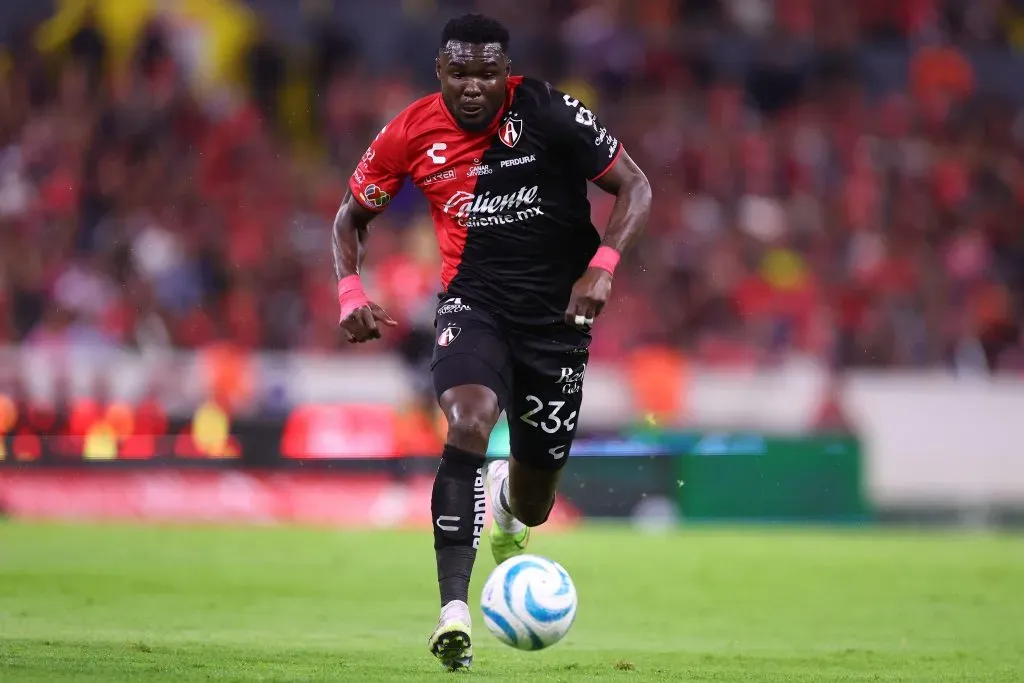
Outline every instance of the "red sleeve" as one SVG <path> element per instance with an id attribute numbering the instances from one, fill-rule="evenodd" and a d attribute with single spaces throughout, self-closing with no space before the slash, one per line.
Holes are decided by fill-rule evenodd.
<path id="1" fill-rule="evenodd" d="M 408 172 L 406 137 L 404 129 L 403 117 L 400 116 L 383 128 L 365 152 L 349 180 L 349 186 L 353 194 L 364 207 L 373 212 L 381 212 L 400 189 Z"/>

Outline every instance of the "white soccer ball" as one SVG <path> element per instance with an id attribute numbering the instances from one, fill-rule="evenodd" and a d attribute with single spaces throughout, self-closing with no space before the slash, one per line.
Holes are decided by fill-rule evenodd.
<path id="1" fill-rule="evenodd" d="M 493 570 L 483 589 L 481 603 L 484 621 L 491 633 L 504 643 L 520 650 L 540 650 L 559 642 L 569 630 L 576 616 L 578 598 L 574 584 L 563 567 L 550 559 L 534 555 L 520 555 L 507 560 Z"/>

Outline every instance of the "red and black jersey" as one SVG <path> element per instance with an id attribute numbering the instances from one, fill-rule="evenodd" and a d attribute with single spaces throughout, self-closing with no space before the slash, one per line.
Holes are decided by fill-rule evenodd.
<path id="1" fill-rule="evenodd" d="M 542 324 L 561 320 L 572 288 L 599 246 L 600 237 L 592 222 L 586 184 L 605 174 L 621 153 L 621 145 L 582 102 L 536 79 L 513 77 L 509 79 L 504 107 L 488 130 L 471 133 L 460 128 L 437 92 L 414 102 L 384 127 L 364 154 L 349 182 L 357 201 L 373 212 L 383 210 L 408 176 L 429 200 L 442 258 L 441 284 L 447 295 L 467 297 L 492 309 L 493 313 L 511 321 Z"/>

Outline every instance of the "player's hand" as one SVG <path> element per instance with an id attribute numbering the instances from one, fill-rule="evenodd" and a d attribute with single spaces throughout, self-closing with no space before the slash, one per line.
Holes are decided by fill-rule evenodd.
<path id="1" fill-rule="evenodd" d="M 583 276 L 574 284 L 565 316 L 565 320 L 568 325 L 585 330 L 589 330 L 595 319 L 602 311 L 610 296 L 613 277 L 609 272 L 601 268 L 587 268 Z"/>
<path id="2" fill-rule="evenodd" d="M 341 320 L 340 326 L 344 332 L 349 343 L 361 343 L 380 338 L 381 334 L 378 323 L 394 328 L 398 323 L 387 314 L 382 307 L 370 301 L 369 304 L 353 310 L 348 316 Z"/>

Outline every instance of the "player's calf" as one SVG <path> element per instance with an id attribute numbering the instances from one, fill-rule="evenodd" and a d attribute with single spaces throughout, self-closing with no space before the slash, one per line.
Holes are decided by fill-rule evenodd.
<path id="1" fill-rule="evenodd" d="M 561 469 L 541 467 L 525 462 L 513 456 L 510 460 L 510 468 L 507 486 L 507 496 L 508 508 L 515 517 L 528 527 L 535 527 L 544 524 L 548 519 L 555 502 L 558 483 L 560 479 Z"/>
<path id="2" fill-rule="evenodd" d="M 483 475 L 484 456 L 449 444 L 445 447 L 434 481 L 431 500 L 434 540 L 442 607 L 453 601 L 467 602 L 468 598 L 468 587 L 475 557 L 484 523 L 486 504 Z"/>

